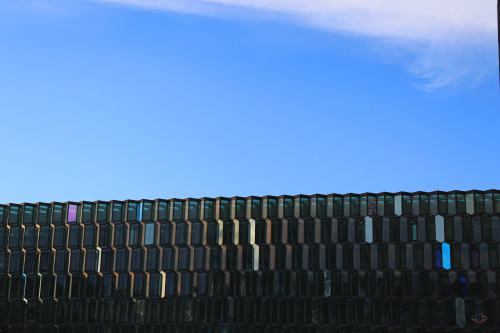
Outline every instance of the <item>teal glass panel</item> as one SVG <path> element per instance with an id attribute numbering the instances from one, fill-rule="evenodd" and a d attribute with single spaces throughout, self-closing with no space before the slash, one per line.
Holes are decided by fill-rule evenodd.
<path id="1" fill-rule="evenodd" d="M 125 245 L 126 226 L 124 224 L 120 223 L 116 224 L 115 223 L 114 234 L 114 239 L 113 237 L 114 243 L 112 244 L 116 247 L 120 247 L 124 245 Z"/>
<path id="2" fill-rule="evenodd" d="M 203 219 L 207 220 L 216 218 L 215 217 L 215 204 L 213 200 L 207 200 L 207 198 L 204 202 L 204 214 Z"/>
<path id="3" fill-rule="evenodd" d="M 446 269 L 451 269 L 451 258 L 450 245 L 447 243 L 443 243 L 442 246 L 442 267 Z"/>
<path id="4" fill-rule="evenodd" d="M 207 243 L 210 244 L 217 244 L 218 242 L 218 238 L 219 226 L 217 222 L 216 221 L 212 221 L 212 222 L 207 223 Z"/>
<path id="5" fill-rule="evenodd" d="M 175 255 L 174 249 L 170 247 L 163 249 L 163 255 L 162 270 L 166 271 L 174 269 Z"/>
<path id="6" fill-rule="evenodd" d="M 52 207 L 48 205 L 39 204 L 38 223 L 41 224 L 50 224 L 52 209 Z"/>
<path id="7" fill-rule="evenodd" d="M 16 206 L 10 206 L 9 211 L 8 224 L 11 226 L 17 226 L 21 224 L 21 216 L 20 207 Z"/>
<path id="8" fill-rule="evenodd" d="M 277 200 L 273 198 L 269 198 L 267 202 L 267 218 L 272 218 L 277 217 L 278 209 L 277 204 Z"/>
<path id="9" fill-rule="evenodd" d="M 160 245 L 171 245 L 172 243 L 171 237 L 172 235 L 172 226 L 171 224 L 167 222 L 168 223 L 162 223 L 160 229 Z"/>
<path id="10" fill-rule="evenodd" d="M 80 250 L 72 250 L 71 252 L 70 263 L 69 268 L 70 272 L 77 272 L 81 270 L 82 252 L 81 254 Z M 104 267 L 106 264 L 107 263 L 104 263 Z M 101 266 L 103 266 L 102 263 Z"/>
<path id="11" fill-rule="evenodd" d="M 260 199 L 252 199 L 251 204 L 251 218 L 255 219 L 257 218 L 261 218 L 262 216 L 262 200 Z"/>
<path id="12" fill-rule="evenodd" d="M 494 210 L 496 214 L 500 214 L 500 192 L 495 192 L 493 197 L 494 203 L 493 202 L 494 208 Z"/>
<path id="13" fill-rule="evenodd" d="M 458 214 L 462 214 L 466 213 L 466 199 L 464 194 L 462 193 L 457 193 L 456 196 L 456 213 Z"/>
<path id="14" fill-rule="evenodd" d="M 132 250 L 131 270 L 132 271 L 142 271 L 143 263 L 143 257 L 144 257 L 142 248 L 136 248 Z"/>
<path id="15" fill-rule="evenodd" d="M 430 199 L 428 194 L 421 194 L 420 197 L 420 214 L 425 215 L 430 214 Z"/>
<path id="16" fill-rule="evenodd" d="M 52 223 L 57 224 L 59 224 L 63 222 L 63 218 L 65 209 L 65 205 L 59 204 L 53 204 L 53 210 L 52 219 Z"/>
<path id="17" fill-rule="evenodd" d="M 10 229 L 9 246 L 11 248 L 19 248 L 19 234 L 22 229 L 21 229 L 18 227 L 14 227 Z"/>
<path id="18" fill-rule="evenodd" d="M 192 200 L 190 200 L 189 203 L 189 208 L 188 219 L 191 220 L 198 220 L 199 218 L 199 202 Z"/>
<path id="19" fill-rule="evenodd" d="M 394 196 L 392 195 L 386 195 L 384 196 L 385 204 L 385 215 L 394 215 L 395 213 L 395 209 Z"/>
<path id="20" fill-rule="evenodd" d="M 182 271 L 184 270 L 188 270 L 190 267 L 190 249 L 187 247 L 180 247 L 178 251 L 178 270 Z"/>
<path id="21" fill-rule="evenodd" d="M 145 221 L 152 221 L 154 218 L 155 204 L 151 202 L 147 201 L 145 201 L 144 203 L 143 201 L 142 216 L 142 220 Z"/>
<path id="22" fill-rule="evenodd" d="M 228 200 L 222 199 L 220 200 L 219 211 L 219 218 L 222 219 L 228 219 L 230 215 L 230 201 Z"/>
<path id="23" fill-rule="evenodd" d="M 197 270 L 203 270 L 205 267 L 205 248 L 203 247 L 197 247 L 196 249 L 195 247 L 194 260 L 194 269 Z"/>
<path id="24" fill-rule="evenodd" d="M 122 211 L 124 207 L 124 204 L 114 201 L 112 205 L 112 214 L 111 218 L 113 222 L 121 222 L 122 220 L 122 215 L 123 217 Z"/>
<path id="25" fill-rule="evenodd" d="M 440 193 L 439 195 L 438 193 L 438 213 L 441 214 L 445 214 L 448 212 L 448 208 L 447 195 L 445 194 Z"/>
<path id="26" fill-rule="evenodd" d="M 409 195 L 404 194 L 403 196 L 402 194 L 402 215 L 411 215 L 412 213 L 412 197 Z"/>
<path id="27" fill-rule="evenodd" d="M 127 209 L 127 221 L 131 222 L 136 221 L 138 216 L 137 207 L 138 206 L 137 203 L 129 201 L 128 200 Z"/>
<path id="28" fill-rule="evenodd" d="M 239 199 L 237 199 L 235 205 L 235 218 L 238 219 L 242 219 L 246 217 L 246 204 L 245 200 Z"/>
<path id="29" fill-rule="evenodd" d="M 99 246 L 102 247 L 106 247 L 110 246 L 112 233 L 110 232 L 112 231 L 110 227 L 110 225 L 101 225 L 99 229 Z"/>
<path id="30" fill-rule="evenodd" d="M 350 199 L 350 216 L 359 216 L 360 214 L 360 198 L 357 196 L 351 196 Z"/>
<path id="31" fill-rule="evenodd" d="M 175 244 L 177 244 L 182 245 L 187 244 L 187 224 L 183 222 L 179 222 L 177 223 L 176 224 L 176 233 Z"/>
<path id="32" fill-rule="evenodd" d="M 157 220 L 160 221 L 165 221 L 168 219 L 169 209 L 169 202 L 163 201 L 158 201 L 157 204 Z"/>
<path id="33" fill-rule="evenodd" d="M 363 216 L 367 216 L 368 214 L 368 196 L 366 195 L 362 195 L 360 199 L 360 215 Z"/>
<path id="34" fill-rule="evenodd" d="M 325 197 L 319 196 L 318 196 L 316 200 L 316 216 L 321 217 L 326 217 L 327 215 L 327 200 Z"/>
<path id="35" fill-rule="evenodd" d="M 82 206 L 82 214 L 81 221 L 84 223 L 88 222 L 92 222 L 93 210 L 94 205 L 93 204 L 89 204 L 85 203 Z"/>
<path id="36" fill-rule="evenodd" d="M 197 285 L 196 294 L 200 296 L 205 295 L 207 294 L 207 290 L 208 278 L 207 273 L 202 272 L 204 273 L 198 273 Z"/>
<path id="37" fill-rule="evenodd" d="M 385 210 L 386 208 L 385 195 L 378 195 L 377 198 L 377 207 L 375 215 L 376 214 L 378 214 L 380 216 L 386 215 Z"/>
<path id="38" fill-rule="evenodd" d="M 408 222 L 409 225 L 408 226 L 409 235 L 408 237 L 409 241 L 417 241 L 418 239 L 418 221 L 414 218 L 410 218 Z"/>
<path id="39" fill-rule="evenodd" d="M 141 237 L 140 232 L 141 234 L 141 229 L 140 225 L 136 224 L 133 224 L 129 226 L 129 245 L 132 246 L 136 246 L 140 245 L 140 241 Z"/>
<path id="40" fill-rule="evenodd" d="M 283 201 L 283 211 L 284 217 L 293 217 L 294 215 L 294 199 L 292 198 L 287 198 L 285 197 Z"/>
<path id="41" fill-rule="evenodd" d="M 412 214 L 417 216 L 420 215 L 420 196 L 419 194 L 415 194 L 411 196 L 412 204 Z"/>
<path id="42" fill-rule="evenodd" d="M 485 213 L 485 199 L 483 194 L 481 193 L 475 193 L 474 196 L 474 208 L 475 214 L 481 214 Z"/>
<path id="43" fill-rule="evenodd" d="M 148 249 L 147 250 L 147 265 L 146 267 L 147 271 L 157 271 L 159 268 L 159 250 L 156 248 L 150 248 Z"/>
<path id="44" fill-rule="evenodd" d="M 97 214 L 96 218 L 97 222 L 105 222 L 107 221 L 108 211 L 108 204 L 106 203 L 99 203 L 97 207 Z"/>
<path id="45" fill-rule="evenodd" d="M 311 209 L 310 198 L 305 197 L 301 197 L 300 200 L 300 216 L 303 217 L 311 216 Z"/>
<path id="46" fill-rule="evenodd" d="M 332 200 L 333 210 L 333 216 L 338 217 L 343 216 L 344 214 L 343 205 L 343 197 L 339 196 L 333 196 Z"/>
<path id="47" fill-rule="evenodd" d="M 81 246 L 81 242 L 82 230 L 81 226 L 77 225 L 71 225 L 68 229 L 69 234 L 68 241 L 68 247 L 76 247 Z M 26 237 L 25 235 L 25 239 L 26 241 Z"/>
<path id="48" fill-rule="evenodd" d="M 35 223 L 36 222 L 36 218 L 37 210 L 36 206 L 29 205 L 25 205 L 23 211 L 24 212 L 23 217 L 23 224 L 26 225 L 31 225 Z M 2 222 L 2 218 L 0 214 L 0 225 L 2 225 L 1 220 Z M 1 212 L 1 208 L 0 206 L 0 210 Z"/>
<path id="49" fill-rule="evenodd" d="M 363 228 L 364 235 L 363 236 L 363 240 L 369 243 L 372 243 L 374 238 L 373 223 L 373 218 L 369 217 L 365 217 L 365 220 L 362 226 L 359 227 L 362 228 Z"/>
<path id="50" fill-rule="evenodd" d="M 7 211 L 7 207 L 2 205 L 0 205 L 0 226 L 5 226 L 7 221 L 7 215 L 8 215 Z"/>
<path id="51" fill-rule="evenodd" d="M 128 259 L 128 250 L 126 249 L 117 249 L 116 253 L 115 266 L 115 271 L 123 271 L 127 269 Z"/>

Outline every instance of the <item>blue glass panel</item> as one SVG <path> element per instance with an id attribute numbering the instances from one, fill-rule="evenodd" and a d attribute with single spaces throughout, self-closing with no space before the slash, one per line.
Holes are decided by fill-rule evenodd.
<path id="1" fill-rule="evenodd" d="M 451 267 L 451 266 L 450 245 L 447 243 L 443 243 L 442 246 L 442 262 L 443 268 L 448 269 L 452 268 Z"/>
<path id="2" fill-rule="evenodd" d="M 465 276 L 460 276 L 459 279 L 459 295 L 463 297 L 466 297 L 467 295 L 467 280 Z"/>
<path id="3" fill-rule="evenodd" d="M 137 210 L 137 221 L 142 221 L 142 215 L 143 205 L 142 201 L 139 205 L 138 209 Z"/>
<path id="4" fill-rule="evenodd" d="M 436 249 L 435 250 L 435 264 L 436 268 L 440 268 L 443 267 L 442 254 L 441 250 L 438 248 Z"/>

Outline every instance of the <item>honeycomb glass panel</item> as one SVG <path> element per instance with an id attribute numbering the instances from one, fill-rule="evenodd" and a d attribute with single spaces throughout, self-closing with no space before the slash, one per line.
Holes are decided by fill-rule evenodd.
<path id="1" fill-rule="evenodd" d="M 155 234 L 156 224 L 151 222 L 145 224 L 145 230 L 144 245 L 151 245 L 155 243 Z"/>

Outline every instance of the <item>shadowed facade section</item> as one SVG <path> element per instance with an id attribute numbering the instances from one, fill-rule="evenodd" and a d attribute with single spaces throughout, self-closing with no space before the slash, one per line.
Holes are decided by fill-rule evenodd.
<path id="1" fill-rule="evenodd" d="M 232 332 L 236 333 L 283 332 L 382 332 L 386 331 L 473 332 L 478 322 L 491 332 L 500 328 L 500 191 L 416 192 L 312 195 L 154 200 L 141 200 L 22 204 L 0 205 L 0 329 L 4 332 L 151 332 Z"/>

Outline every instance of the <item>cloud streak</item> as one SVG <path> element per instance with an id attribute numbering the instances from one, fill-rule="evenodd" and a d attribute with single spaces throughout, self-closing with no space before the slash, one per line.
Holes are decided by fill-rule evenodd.
<path id="1" fill-rule="evenodd" d="M 319 26 L 329 30 L 340 31 L 372 36 L 433 41 L 443 40 L 464 41 L 477 41 L 478 37 L 482 39 L 494 39 L 496 32 L 496 0 L 420 0 L 416 1 L 402 0 L 175 0 L 97 0 L 166 10 L 199 13 L 211 15 L 224 15 L 237 14 L 240 10 L 251 9 L 257 12 L 275 13 L 285 17 L 299 19 L 303 23 Z"/>
<path id="2" fill-rule="evenodd" d="M 335 33 L 350 34 L 369 37 L 384 47 L 395 51 L 416 54 L 416 59 L 410 62 L 406 61 L 405 65 L 412 74 L 426 82 L 420 85 L 424 89 L 430 91 L 456 85 L 460 82 L 477 80 L 496 68 L 496 41 L 497 25 L 495 0 L 420 0 L 416 1 L 404 0 L 93 0 L 96 1 L 137 6 L 147 8 L 225 17 L 251 16 L 291 21 L 328 30 Z M 482 63 L 478 66 L 463 63 L 465 61 L 479 61 L 480 57 Z M 489 57 L 484 59 L 486 53 Z"/>

